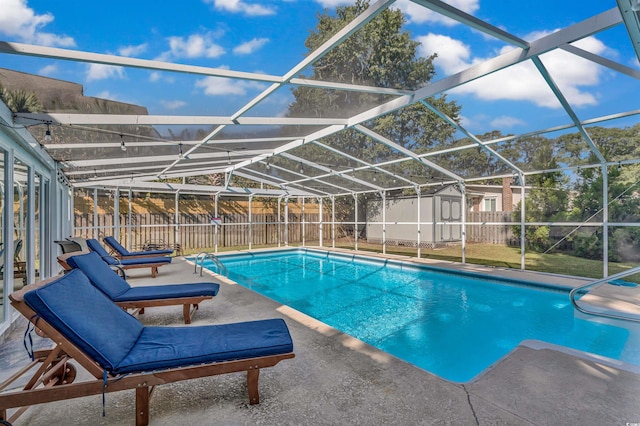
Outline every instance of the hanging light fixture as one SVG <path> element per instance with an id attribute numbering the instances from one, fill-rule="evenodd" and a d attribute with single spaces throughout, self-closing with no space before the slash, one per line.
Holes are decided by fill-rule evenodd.
<path id="1" fill-rule="evenodd" d="M 99 177 L 97 175 L 97 171 L 98 170 L 94 169 L 94 178 L 95 178 Z"/>
<path id="2" fill-rule="evenodd" d="M 304 174 L 304 170 L 303 165 L 300 161 L 300 166 L 299 170 L 300 174 Z"/>
<path id="3" fill-rule="evenodd" d="M 374 170 L 373 182 L 376 182 L 377 180 L 377 171 Z"/>
<path id="4" fill-rule="evenodd" d="M 124 135 L 120 134 L 121 139 L 121 143 L 120 148 L 122 151 L 127 151 L 127 148 L 124 141 L 123 136 Z"/>
<path id="5" fill-rule="evenodd" d="M 271 166 L 269 162 L 269 160 L 267 160 L 266 163 L 266 169 L 269 170 L 270 170 Z"/>
<path id="6" fill-rule="evenodd" d="M 47 123 L 47 129 L 45 132 L 45 136 L 44 138 L 45 142 L 51 142 L 52 139 L 51 134 L 50 127 L 50 123 Z"/>
<path id="7" fill-rule="evenodd" d="M 178 157 L 179 159 L 183 159 L 184 157 L 182 143 L 179 143 L 178 147 L 179 147 Z"/>
<path id="8" fill-rule="evenodd" d="M 229 164 L 231 164 L 230 151 L 227 151 L 228 158 L 227 160 L 227 164 L 231 165 Z"/>

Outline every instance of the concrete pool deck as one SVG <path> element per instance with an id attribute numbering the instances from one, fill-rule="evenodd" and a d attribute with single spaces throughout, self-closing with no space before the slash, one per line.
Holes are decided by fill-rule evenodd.
<path id="1" fill-rule="evenodd" d="M 520 424 L 543 425 L 623 425 L 640 421 L 640 369 L 568 351 L 558 351 L 532 342 L 526 346 L 520 346 L 471 383 L 461 384 L 448 382 L 389 355 L 298 312 L 222 278 L 193 274 L 193 266 L 177 257 L 172 264 L 160 268 L 158 277 L 152 280 L 146 270 L 131 271 L 131 285 L 140 285 L 217 280 L 223 284 L 220 293 L 214 300 L 203 302 L 194 317 L 193 325 L 233 322 L 274 317 L 284 318 L 289 326 L 294 342 L 296 356 L 260 373 L 261 404 L 249 407 L 244 374 L 231 374 L 176 383 L 158 387 L 151 398 L 150 418 L 153 425 L 195 424 L 244 425 L 423 425 L 440 424 L 463 425 L 505 425 Z M 106 395 L 106 417 L 102 417 L 101 396 L 86 397 L 32 407 L 15 423 L 19 425 L 82 424 L 105 425 L 134 424 L 135 393 L 131 390 Z M 21 321 L 8 339 L 0 345 L 0 382 L 29 361 L 22 344 L 25 322 Z M 140 319 L 146 325 L 181 325 L 181 307 L 149 308 Z"/>

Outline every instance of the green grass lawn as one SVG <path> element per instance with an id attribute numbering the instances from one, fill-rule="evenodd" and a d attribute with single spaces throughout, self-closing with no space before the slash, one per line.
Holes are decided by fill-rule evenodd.
<path id="1" fill-rule="evenodd" d="M 525 270 L 595 278 L 602 278 L 603 268 L 603 262 L 559 253 L 544 254 L 531 251 L 527 251 L 525 257 Z M 521 252 L 519 248 L 490 244 L 466 244 L 466 262 L 481 265 L 519 269 L 521 265 Z M 442 248 L 421 250 L 421 257 L 432 259 L 461 262 L 462 256 L 462 246 L 451 246 Z M 639 265 L 632 263 L 617 263 L 609 262 L 609 275 L 629 269 Z M 416 256 L 418 251 L 414 248 L 394 247 L 387 247 L 386 253 Z M 358 243 L 358 249 L 363 250 L 381 252 L 381 246 L 364 243 Z M 640 282 L 640 278 L 629 277 L 628 280 Z M 343 248 L 353 248 L 353 245 L 344 244 Z"/>
<path id="2" fill-rule="evenodd" d="M 603 261 L 586 259 L 559 253 L 542 254 L 527 250 L 525 257 L 525 270 L 594 278 L 602 278 L 603 268 Z M 521 256 L 519 248 L 490 244 L 466 244 L 466 262 L 469 263 L 490 266 L 520 269 Z M 421 249 L 421 258 L 461 262 L 462 254 L 462 246 L 452 246 L 436 249 Z M 417 256 L 416 248 L 388 246 L 386 252 L 390 254 L 395 254 L 411 256 Z M 639 265 L 632 263 L 617 263 L 609 262 L 609 275 L 629 269 Z M 358 246 L 359 250 L 378 252 L 382 252 L 382 245 L 359 242 Z M 336 247 L 354 249 L 354 242 L 336 242 Z M 231 250 L 246 249 L 248 247 L 226 247 L 218 250 L 222 252 Z M 625 279 L 629 281 L 640 282 L 640 276 L 636 275 Z M 309 247 L 313 247 L 318 242 L 309 242 Z M 262 248 L 267 246 L 254 246 L 253 248 Z M 214 251 L 204 249 L 198 251 Z"/>

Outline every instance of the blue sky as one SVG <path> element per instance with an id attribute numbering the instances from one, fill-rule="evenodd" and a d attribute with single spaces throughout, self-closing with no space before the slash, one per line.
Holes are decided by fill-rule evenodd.
<path id="1" fill-rule="evenodd" d="M 26 0 L 0 0 L 0 39 L 4 40 L 228 69 L 282 75 L 305 57 L 304 40 L 316 23 L 316 14 L 324 8 L 350 3 L 336 0 L 194 0 L 182 2 L 121 1 L 97 2 Z M 140 70 L 4 55 L 0 59 L 0 66 L 84 84 L 86 95 L 113 99 L 146 106 L 151 114 L 202 115 L 230 115 L 267 86 L 261 83 Z M 492 77 L 450 92 L 448 96 L 462 104 L 463 123 L 476 134 L 500 128 L 504 133 L 519 133 L 569 123 L 568 118 L 541 79 L 536 77 L 530 63 L 497 73 Z M 637 108 L 640 93 L 637 80 L 561 52 L 555 52 L 541 57 L 582 120 Z M 510 48 L 500 41 L 489 38 L 406 0 L 400 0 L 394 4 L 408 15 L 407 29 L 414 39 L 423 43 L 419 54 L 438 52 L 436 80 L 461 70 L 484 59 L 491 58 Z M 589 0 L 578 2 L 550 1 L 521 2 L 498 0 L 456 0 L 449 3 L 529 41 L 616 6 L 615 0 Z M 580 42 L 580 47 L 637 69 L 638 61 L 622 25 Z M 289 90 L 282 90 L 257 107 L 251 115 L 282 114 L 292 99 Z M 634 124 L 635 118 L 610 123 L 621 126 Z"/>

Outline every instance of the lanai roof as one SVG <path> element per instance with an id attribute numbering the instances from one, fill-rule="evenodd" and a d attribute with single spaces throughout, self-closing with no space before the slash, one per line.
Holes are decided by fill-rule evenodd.
<path id="1" fill-rule="evenodd" d="M 42 61 L 54 59 L 115 66 L 194 77 L 212 77 L 256 84 L 262 89 L 253 99 L 223 115 L 204 111 L 198 115 L 155 115 L 133 105 L 95 101 L 82 113 L 59 104 L 43 113 L 16 113 L 12 125 L 24 125 L 55 160 L 60 161 L 61 169 L 76 187 L 179 188 L 179 184 L 157 183 L 159 179 L 217 174 L 226 176 L 226 182 L 211 181 L 212 187 L 202 184 L 201 190 L 275 195 L 284 194 L 316 197 L 473 181 L 540 172 L 524 160 L 509 158 L 503 152 L 508 143 L 512 149 L 524 137 L 579 133 L 585 148 L 597 160 L 583 161 L 580 167 L 639 162 L 637 158 L 608 158 L 590 137 L 590 128 L 595 125 L 621 127 L 635 124 L 640 110 L 618 110 L 613 103 L 607 115 L 592 115 L 590 108 L 578 108 L 556 74 L 557 68 L 547 66 L 549 55 L 565 55 L 605 69 L 610 73 L 633 81 L 636 88 L 640 74 L 636 64 L 629 65 L 628 58 L 590 50 L 586 40 L 616 33 L 640 56 L 640 33 L 636 0 L 602 1 L 602 11 L 578 20 L 566 18 L 566 27 L 525 40 L 499 25 L 464 12 L 439 0 L 413 0 L 416 7 L 427 8 L 470 28 L 478 36 L 500 41 L 504 45 L 495 55 L 445 75 L 438 74 L 429 84 L 416 90 L 355 85 L 342 82 L 322 81 L 306 77 L 314 62 L 352 36 L 384 10 L 395 5 L 392 0 L 377 1 L 317 49 L 282 74 L 268 74 L 209 67 L 12 42 L 0 42 L 0 54 L 27 56 Z M 521 134 L 511 134 L 505 128 L 498 137 L 483 140 L 466 127 L 464 119 L 460 125 L 429 101 L 430 97 L 444 95 L 453 100 L 467 88 L 501 76 L 506 72 L 520 72 L 523 85 L 536 84 L 553 97 L 561 114 L 555 114 L 551 127 L 532 128 Z M 426 150 L 414 151 L 373 130 L 371 120 L 418 103 L 422 104 L 455 130 L 455 139 Z M 377 103 L 359 105 L 349 116 L 282 116 L 281 111 L 268 108 L 268 100 L 300 87 L 339 92 L 352 91 L 383 95 Z M 461 164 L 456 169 L 443 167 L 442 158 L 477 149 L 498 163 L 495 170 L 471 174 Z M 358 156 L 332 143 L 328 136 L 350 130 L 380 147 L 387 154 L 371 159 L 364 153 Z M 205 132 L 185 132 L 178 134 L 168 130 L 190 127 L 207 128 Z M 239 177 L 249 189 L 234 188 L 234 179 Z M 617 96 L 634 96 L 626 91 Z"/>

